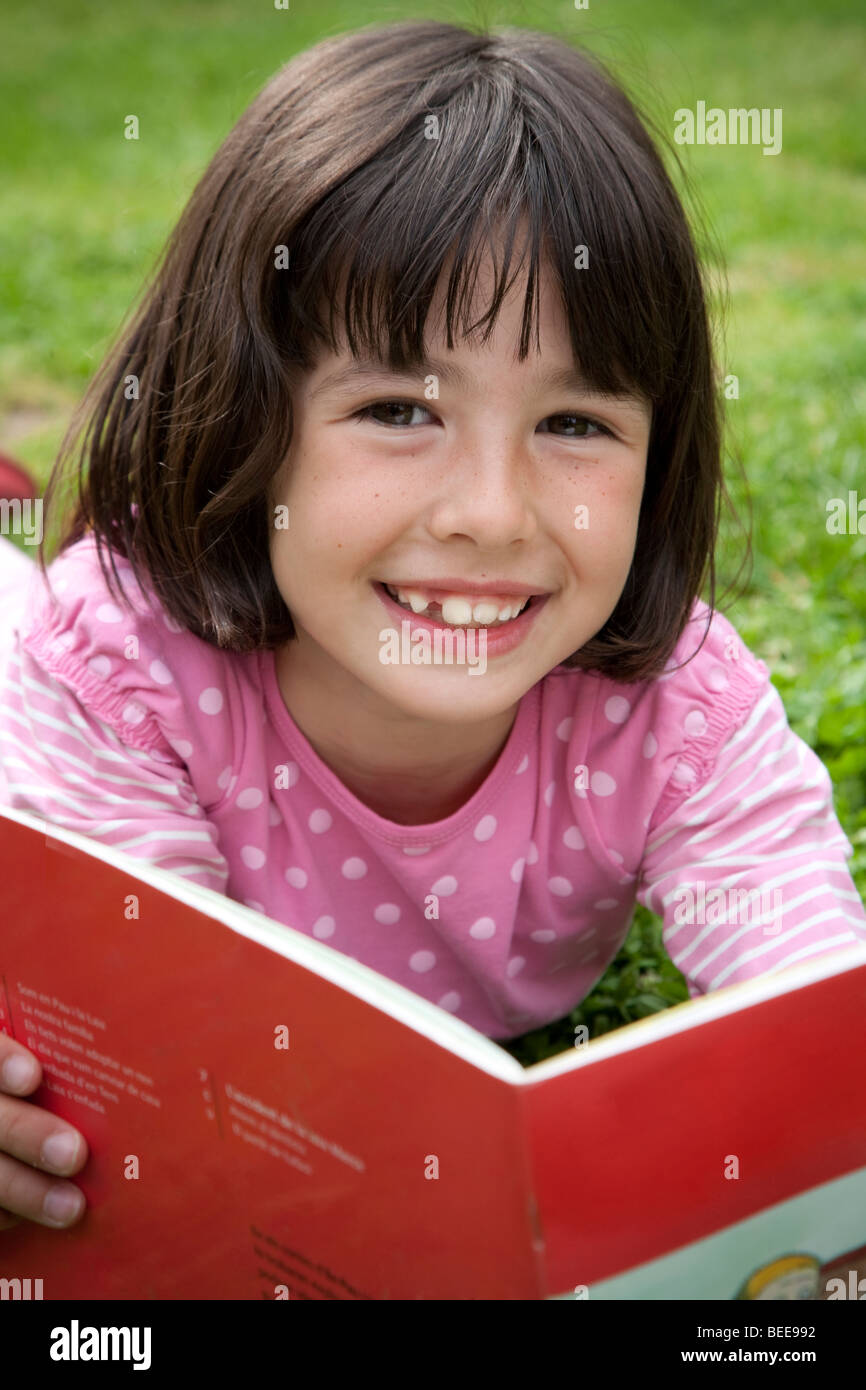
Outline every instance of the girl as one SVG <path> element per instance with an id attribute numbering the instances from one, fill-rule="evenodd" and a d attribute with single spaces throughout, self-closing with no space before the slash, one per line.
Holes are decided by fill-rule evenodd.
<path id="1" fill-rule="evenodd" d="M 627 99 L 595 62 L 552 36 L 516 30 L 488 34 L 427 20 L 378 27 L 322 42 L 280 71 L 227 138 L 192 197 L 141 309 L 86 398 L 77 497 L 49 572 L 43 559 L 10 611 L 0 725 L 4 760 L 3 800 L 226 893 L 392 977 L 497 1040 L 563 1016 L 590 991 L 624 941 L 636 901 L 663 916 L 668 951 L 697 995 L 866 940 L 866 916 L 845 863 L 852 851 L 835 815 L 828 772 L 790 727 L 767 671 L 715 607 L 713 553 L 722 485 L 716 380 L 701 275 L 685 216 L 654 145 Z M 0 1107 L 0 1203 L 13 1215 L 62 1226 L 81 1215 L 82 1193 L 35 1172 L 76 1173 L 87 1156 L 83 1135 L 19 1098 L 35 1090 L 39 1064 L 7 1038 L 2 1053 L 14 1063 Z"/>

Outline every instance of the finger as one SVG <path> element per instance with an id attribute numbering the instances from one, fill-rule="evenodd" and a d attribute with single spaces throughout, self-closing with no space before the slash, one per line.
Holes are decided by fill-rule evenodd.
<path id="1" fill-rule="evenodd" d="M 19 1095 L 32 1093 L 41 1084 L 42 1074 L 41 1065 L 34 1054 L 4 1033 L 0 1033 L 0 1090 Z"/>
<path id="2" fill-rule="evenodd" d="M 5 1154 L 46 1172 L 67 1176 L 80 1170 L 88 1158 L 88 1143 L 79 1131 L 49 1111 L 26 1100 L 21 1100 L 0 1094 L 0 1155 Z M 0 1190 L 0 1206 L 3 1206 L 3 1194 Z"/>
<path id="3" fill-rule="evenodd" d="M 72 1226 L 83 1215 L 86 1205 L 84 1194 L 73 1183 L 53 1181 L 27 1165 L 0 1152 L 0 1201 L 4 1210 L 14 1216 L 23 1217 L 43 1226 L 55 1228 Z"/>

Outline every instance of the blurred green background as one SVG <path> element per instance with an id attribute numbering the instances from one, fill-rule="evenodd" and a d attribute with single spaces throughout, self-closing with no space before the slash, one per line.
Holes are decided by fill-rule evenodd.
<path id="1" fill-rule="evenodd" d="M 745 467 L 753 517 L 754 564 L 748 590 L 726 610 L 750 647 L 768 663 L 793 725 L 831 769 L 840 819 L 856 850 L 852 869 L 861 895 L 866 894 L 866 536 L 827 534 L 827 500 L 866 488 L 866 21 L 860 0 L 774 0 L 767 5 L 728 0 L 697 7 L 692 0 L 591 0 L 585 11 L 563 2 L 369 5 L 293 0 L 285 11 L 268 0 L 156 0 L 128 7 L 97 0 L 61 0 L 35 9 L 29 0 L 3 0 L 0 16 L 0 138 L 3 210 L 0 219 L 0 447 L 45 481 L 71 410 L 141 288 L 193 184 L 242 110 L 277 67 L 317 39 L 360 26 L 414 17 L 544 29 L 583 42 L 605 60 L 639 106 L 671 139 L 676 108 L 696 106 L 783 108 L 783 153 L 764 157 L 759 145 L 678 147 L 689 181 L 674 175 L 687 205 L 711 231 L 698 233 L 719 311 L 728 286 L 727 319 L 718 323 L 721 368 L 739 378 L 739 398 L 727 401 L 727 453 Z M 661 946 L 658 921 L 639 909 L 628 943 L 590 998 L 563 1023 L 529 1036 L 512 1050 L 526 1062 L 572 1044 L 574 1023 L 586 1021 L 592 1036 L 688 996 Z M 726 525 L 721 572 L 724 581 L 736 574 L 741 535 Z M 729 467 L 729 489 L 746 520 L 749 500 L 738 467 Z M 124 139 L 124 118 L 139 118 L 139 140 Z"/>

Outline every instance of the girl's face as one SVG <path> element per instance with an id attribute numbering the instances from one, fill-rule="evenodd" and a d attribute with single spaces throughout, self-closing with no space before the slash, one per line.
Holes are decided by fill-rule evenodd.
<path id="1" fill-rule="evenodd" d="M 574 374 L 567 322 L 552 286 L 542 280 L 538 354 L 533 336 L 525 362 L 516 361 L 525 279 L 517 277 L 486 346 L 462 341 L 449 352 L 441 334 L 441 286 L 428 319 L 428 363 L 415 375 L 395 374 L 377 362 L 361 363 L 346 352 L 321 359 L 294 395 L 295 427 L 290 454 L 275 481 L 271 501 L 288 507 L 288 525 L 273 530 L 271 558 L 275 579 L 298 631 L 281 656 L 297 679 L 305 674 L 370 710 L 441 723 L 476 722 L 508 711 L 541 678 L 599 631 L 618 603 L 631 564 L 645 475 L 652 406 L 639 397 L 605 398 L 588 394 Z M 453 665 L 436 659 L 435 629 L 468 619 L 490 625 L 492 609 L 474 610 L 483 601 L 501 608 L 537 594 L 521 617 L 467 637 L 462 665 L 457 643 Z M 440 603 L 419 619 L 387 597 L 383 583 Z M 493 280 L 489 261 L 478 278 L 479 305 Z M 440 609 L 448 595 L 465 603 Z"/>

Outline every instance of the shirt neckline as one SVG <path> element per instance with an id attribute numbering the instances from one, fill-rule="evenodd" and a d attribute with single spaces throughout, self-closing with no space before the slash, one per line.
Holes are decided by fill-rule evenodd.
<path id="1" fill-rule="evenodd" d="M 518 711 L 508 737 L 492 769 L 467 802 L 450 816 L 438 821 L 413 825 L 403 825 L 380 816 L 354 795 L 316 752 L 291 715 L 282 697 L 276 671 L 276 649 L 259 651 L 262 683 L 272 722 L 277 732 L 286 742 L 293 756 L 315 785 L 333 802 L 339 805 L 350 819 L 380 839 L 412 848 L 434 847 L 458 835 L 470 825 L 474 825 L 496 797 L 502 784 L 513 772 L 520 756 L 527 751 L 538 722 L 539 706 L 539 683 L 530 688 L 519 702 Z"/>

